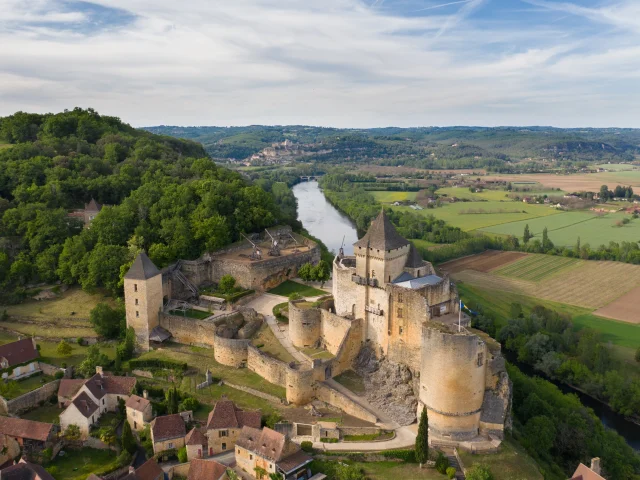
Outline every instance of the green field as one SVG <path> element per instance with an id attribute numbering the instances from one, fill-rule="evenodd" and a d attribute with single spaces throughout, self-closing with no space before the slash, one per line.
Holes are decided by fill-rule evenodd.
<path id="1" fill-rule="evenodd" d="M 531 232 L 535 237 L 541 239 L 543 230 L 546 226 L 551 241 L 558 246 L 569 246 L 574 245 L 579 237 L 583 245 L 589 243 L 592 248 L 603 244 L 607 245 L 611 241 L 620 242 L 624 241 L 637 242 L 640 238 L 640 219 L 632 219 L 630 215 L 622 213 L 612 213 L 600 216 L 588 211 L 565 212 L 557 215 L 508 223 L 481 228 L 482 232 L 504 235 L 513 235 L 521 238 L 527 223 Z M 624 218 L 632 220 L 626 225 L 620 226 L 616 225 Z"/>
<path id="2" fill-rule="evenodd" d="M 626 171 L 639 169 L 637 165 L 627 164 L 600 164 L 593 167 L 598 168 L 603 168 L 610 171 L 616 171 L 614 172 L 622 171 Z"/>
<path id="3" fill-rule="evenodd" d="M 415 245 L 413 246 L 420 247 L 426 249 L 427 249 L 434 246 L 441 245 L 443 244 L 440 244 L 434 243 L 426 240 L 418 239 L 408 239 Z"/>
<path id="4" fill-rule="evenodd" d="M 268 291 L 268 293 L 287 297 L 293 293 L 297 293 L 304 297 L 311 297 L 323 295 L 327 295 L 328 292 L 290 280 L 287 280 L 278 286 Z"/>
<path id="5" fill-rule="evenodd" d="M 116 468 L 117 464 L 116 460 L 117 454 L 115 451 L 90 448 L 74 449 L 65 448 L 65 452 L 64 456 L 58 456 L 51 462 L 50 466 L 56 468 L 55 478 L 69 480 L 84 480 L 91 474 L 107 468 L 112 465 Z"/>
<path id="6" fill-rule="evenodd" d="M 459 202 L 451 204 L 445 204 L 441 207 L 416 211 L 408 207 L 390 207 L 394 210 L 417 213 L 425 216 L 432 215 L 445 221 L 449 224 L 467 231 L 482 229 L 512 222 L 526 221 L 540 217 L 555 216 L 561 214 L 556 210 L 544 205 L 530 205 L 505 199 L 505 201 L 467 202 Z M 463 213 L 471 209 L 476 210 L 481 209 L 488 213 Z M 518 213 L 510 213 L 515 210 Z"/>
<path id="7" fill-rule="evenodd" d="M 460 455 L 466 469 L 475 465 L 482 464 L 486 465 L 490 468 L 495 480 L 542 480 L 543 476 L 540 472 L 536 463 L 526 452 L 526 451 L 515 442 L 509 438 L 502 442 L 499 452 L 495 454 L 477 455 L 460 450 Z"/>
<path id="8" fill-rule="evenodd" d="M 564 257 L 560 257 L 540 254 L 542 255 L 529 255 L 521 259 L 493 271 L 491 273 L 530 281 L 538 282 L 570 267 L 581 264 L 580 260 Z"/>
<path id="9" fill-rule="evenodd" d="M 445 195 L 449 197 L 456 197 L 460 199 L 466 199 L 476 201 L 511 201 L 508 197 L 509 192 L 502 190 L 484 190 L 478 193 L 472 193 L 467 187 L 447 187 L 436 190 L 436 195 Z"/>
<path id="10" fill-rule="evenodd" d="M 392 203 L 398 201 L 402 201 L 409 200 L 414 201 L 416 198 L 417 192 L 408 192 L 380 191 L 370 191 L 369 193 L 373 195 L 378 202 L 383 203 Z"/>

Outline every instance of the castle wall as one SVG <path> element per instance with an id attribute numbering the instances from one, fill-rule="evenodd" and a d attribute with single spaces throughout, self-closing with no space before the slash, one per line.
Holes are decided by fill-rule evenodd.
<path id="1" fill-rule="evenodd" d="M 362 420 L 372 423 L 377 423 L 377 417 L 373 414 L 340 392 L 334 389 L 329 385 L 323 382 L 321 382 L 316 385 L 316 397 L 317 399 L 342 410 L 346 413 Z"/>
<path id="2" fill-rule="evenodd" d="M 247 364 L 248 346 L 250 344 L 250 340 L 242 339 L 230 339 L 221 337 L 214 334 L 213 339 L 214 357 L 217 362 L 224 365 L 238 368 Z"/>
<path id="3" fill-rule="evenodd" d="M 446 274 L 438 284 L 429 286 L 428 288 L 424 289 L 424 294 L 427 300 L 428 305 L 434 310 L 434 309 L 443 314 L 454 313 L 459 311 L 459 307 L 457 299 L 456 291 L 453 291 L 454 295 L 452 296 L 450 277 Z M 444 310 L 440 310 L 440 306 L 444 307 Z M 431 316 L 434 317 L 433 312 Z"/>
<path id="4" fill-rule="evenodd" d="M 309 403 L 313 400 L 315 395 L 314 386 L 313 369 L 299 369 L 288 367 L 286 370 L 286 397 L 289 402 L 295 405 L 305 405 Z"/>
<path id="5" fill-rule="evenodd" d="M 162 276 L 159 274 L 149 279 L 145 280 L 124 279 L 125 306 L 127 327 L 133 327 L 135 331 L 137 348 L 144 351 L 149 350 L 149 334 L 152 329 L 159 324 L 159 315 L 162 308 L 163 293 Z"/>
<path id="6" fill-rule="evenodd" d="M 486 344 L 478 337 L 465 331 L 461 333 L 452 333 L 441 326 L 424 326 L 422 335 L 423 345 L 421 361 L 420 390 L 419 394 L 420 402 L 428 408 L 430 430 L 438 437 L 459 440 L 471 439 L 477 435 L 485 389 L 486 353 Z"/>
<path id="7" fill-rule="evenodd" d="M 343 372 L 352 368 L 353 361 L 357 356 L 363 346 L 364 332 L 362 319 L 357 319 L 350 322 L 350 326 L 338 348 L 334 358 L 331 364 L 331 376 L 336 376 Z"/>
<path id="8" fill-rule="evenodd" d="M 350 328 L 352 323 L 349 319 L 341 317 L 332 313 L 327 310 L 321 309 L 319 312 L 321 316 L 321 333 L 325 347 L 328 351 L 334 355 L 336 355 L 340 347 Z"/>
<path id="9" fill-rule="evenodd" d="M 247 350 L 247 367 L 252 371 L 256 373 L 269 382 L 274 384 L 283 386 L 287 385 L 287 374 L 286 376 L 287 365 L 283 362 L 265 354 L 252 345 L 248 345 Z"/>
<path id="10" fill-rule="evenodd" d="M 365 338 L 375 347 L 376 353 L 386 355 L 388 347 L 388 320 L 389 302 L 387 290 L 381 288 L 362 286 L 359 295 L 359 305 L 357 318 L 365 318 Z M 382 315 L 366 310 L 365 305 L 372 309 L 378 309 L 382 311 Z"/>
<path id="11" fill-rule="evenodd" d="M 407 289 L 399 287 L 390 287 L 389 291 L 391 300 L 389 307 L 389 345 L 387 354 L 390 361 L 407 365 L 414 373 L 420 370 L 422 343 L 422 324 L 428 317 L 428 305 L 420 291 Z"/>
<path id="12" fill-rule="evenodd" d="M 221 316 L 208 320 L 200 320 L 161 312 L 159 316 L 160 319 L 159 324 L 171 333 L 176 342 L 191 345 L 201 345 L 209 347 L 215 347 L 214 337 L 217 325 L 218 325 L 230 316 L 241 316 L 240 312 L 234 312 L 228 315 Z"/>
<path id="13" fill-rule="evenodd" d="M 352 275 L 355 274 L 355 268 L 349 268 L 338 265 L 337 256 L 333 263 L 332 290 L 335 306 L 336 313 L 340 315 L 350 314 L 354 312 L 354 307 L 356 303 L 357 292 L 359 288 L 363 288 L 352 281 Z"/>
<path id="14" fill-rule="evenodd" d="M 294 346 L 299 347 L 308 347 L 313 345 L 320 339 L 321 333 L 321 310 L 317 308 L 300 308 L 296 306 L 296 302 L 289 302 L 289 307 L 288 311 L 289 317 L 289 337 Z"/>

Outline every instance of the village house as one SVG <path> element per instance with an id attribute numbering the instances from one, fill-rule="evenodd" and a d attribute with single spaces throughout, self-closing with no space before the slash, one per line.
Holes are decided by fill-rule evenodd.
<path id="1" fill-rule="evenodd" d="M 39 355 L 36 344 L 35 339 L 31 338 L 26 338 L 0 346 L 0 368 L 5 370 L 2 374 L 2 379 L 16 379 L 36 373 L 40 371 L 40 366 L 38 361 Z"/>
<path id="2" fill-rule="evenodd" d="M 151 423 L 151 436 L 153 444 L 154 453 L 157 454 L 169 450 L 176 450 L 182 448 L 185 444 L 186 429 L 185 420 L 181 414 L 174 414 L 156 417 Z"/>
<path id="3" fill-rule="evenodd" d="M 129 473 L 124 477 L 120 480 L 164 480 L 164 472 L 155 459 L 151 458 L 138 468 L 135 470 L 133 466 L 129 467 Z"/>
<path id="4" fill-rule="evenodd" d="M 196 459 L 191 461 L 187 477 L 187 480 L 219 480 L 226 479 L 226 473 L 227 467 L 215 461 Z"/>
<path id="5" fill-rule="evenodd" d="M 306 480 L 310 478 L 311 474 L 308 464 L 312 461 L 311 457 L 302 451 L 299 446 L 288 439 L 282 434 L 266 427 L 261 430 L 245 426 L 236 442 L 235 453 L 236 465 L 249 474 L 259 479 L 268 478 L 271 473 L 278 473 L 286 480 Z M 261 469 L 265 472 L 260 476 L 255 468 Z"/>
<path id="6" fill-rule="evenodd" d="M 136 379 L 133 377 L 113 376 L 103 373 L 102 367 L 96 367 L 97 374 L 84 382 L 65 410 L 60 415 L 60 425 L 64 432 L 72 424 L 79 427 L 83 439 L 89 435 L 90 427 L 95 424 L 103 413 L 116 411 L 120 400 L 128 400 L 136 385 Z M 59 389 L 59 402 L 61 397 Z M 65 388 L 70 388 L 68 384 Z"/>
<path id="7" fill-rule="evenodd" d="M 186 451 L 188 460 L 199 459 L 206 455 L 207 451 L 207 439 L 205 435 L 199 430 L 197 428 L 193 428 L 186 436 L 185 439 Z"/>
<path id="8" fill-rule="evenodd" d="M 148 399 L 148 397 L 146 389 L 143 393 L 143 397 L 136 395 L 131 395 L 127 400 L 125 405 L 126 407 L 126 417 L 133 431 L 138 431 L 142 430 L 150 423 L 153 418 L 153 411 L 151 403 Z"/>
<path id="9" fill-rule="evenodd" d="M 65 408 L 69 406 L 73 399 L 78 393 L 80 389 L 86 381 L 85 379 L 66 379 L 62 378 L 60 382 L 58 390 L 58 404 L 59 408 Z"/>
<path id="10" fill-rule="evenodd" d="M 596 457 L 591 460 L 591 466 L 589 467 L 581 463 L 579 465 L 570 480 L 607 480 L 600 475 L 601 471 L 600 458 Z"/>
<path id="11" fill-rule="evenodd" d="M 0 477 L 3 480 L 55 480 L 53 476 L 46 471 L 45 468 L 40 465 L 27 462 L 22 458 L 19 463 L 0 470 Z"/>
<path id="12" fill-rule="evenodd" d="M 244 411 L 240 409 L 230 400 L 221 400 L 216 403 L 213 410 L 209 414 L 206 427 L 206 434 L 208 441 L 208 455 L 211 456 L 232 449 L 240 435 L 244 426 L 260 429 L 261 423 L 261 413 L 258 411 Z"/>
<path id="13" fill-rule="evenodd" d="M 0 416 L 0 434 L 15 440 L 19 445 L 25 455 L 37 454 L 46 448 L 52 448 L 56 442 L 57 434 L 57 428 L 54 424 L 28 420 L 11 417 Z"/>

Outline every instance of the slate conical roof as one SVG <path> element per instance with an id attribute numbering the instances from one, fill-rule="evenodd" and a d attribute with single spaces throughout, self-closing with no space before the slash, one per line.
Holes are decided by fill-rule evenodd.
<path id="1" fill-rule="evenodd" d="M 124 279 L 141 280 L 146 280 L 162 273 L 158 269 L 144 252 L 141 252 L 137 257 L 129 270 L 125 275 Z"/>
<path id="2" fill-rule="evenodd" d="M 425 262 L 422 257 L 413 244 L 411 244 L 409 254 L 406 262 L 405 267 L 410 268 L 417 268 L 423 266 Z"/>
<path id="3" fill-rule="evenodd" d="M 361 239 L 354 244 L 355 247 L 368 247 L 381 250 L 388 250 L 397 249 L 410 244 L 410 242 L 399 235 L 395 228 L 382 209 L 380 213 L 372 223 L 367 232 Z"/>

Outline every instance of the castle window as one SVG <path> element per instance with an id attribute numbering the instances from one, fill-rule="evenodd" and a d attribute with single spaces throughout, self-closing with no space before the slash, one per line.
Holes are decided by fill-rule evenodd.
<path id="1" fill-rule="evenodd" d="M 399 329 L 399 334 L 402 335 L 403 333 L 403 327 L 400 326 Z"/>
<path id="2" fill-rule="evenodd" d="M 134 292 L 137 292 L 138 291 L 137 284 L 134 284 Z"/>
<path id="3" fill-rule="evenodd" d="M 392 282 L 391 281 L 391 277 L 389 274 L 388 279 L 388 283 Z"/>
<path id="4" fill-rule="evenodd" d="M 136 318 L 139 318 L 139 311 L 136 311 Z"/>
<path id="5" fill-rule="evenodd" d="M 138 299 L 136 297 L 135 301 L 135 305 L 138 305 L 139 303 Z"/>
<path id="6" fill-rule="evenodd" d="M 481 351 L 479 354 L 478 352 L 477 362 L 477 366 L 480 367 L 483 365 L 483 357 L 484 355 Z"/>
<path id="7" fill-rule="evenodd" d="M 398 318 L 402 318 L 403 316 L 403 310 L 402 308 L 398 308 L 397 311 L 397 316 Z"/>
<path id="8" fill-rule="evenodd" d="M 402 293 L 398 293 L 397 296 L 397 301 L 398 303 L 402 303 L 403 301 L 403 297 Z"/>

